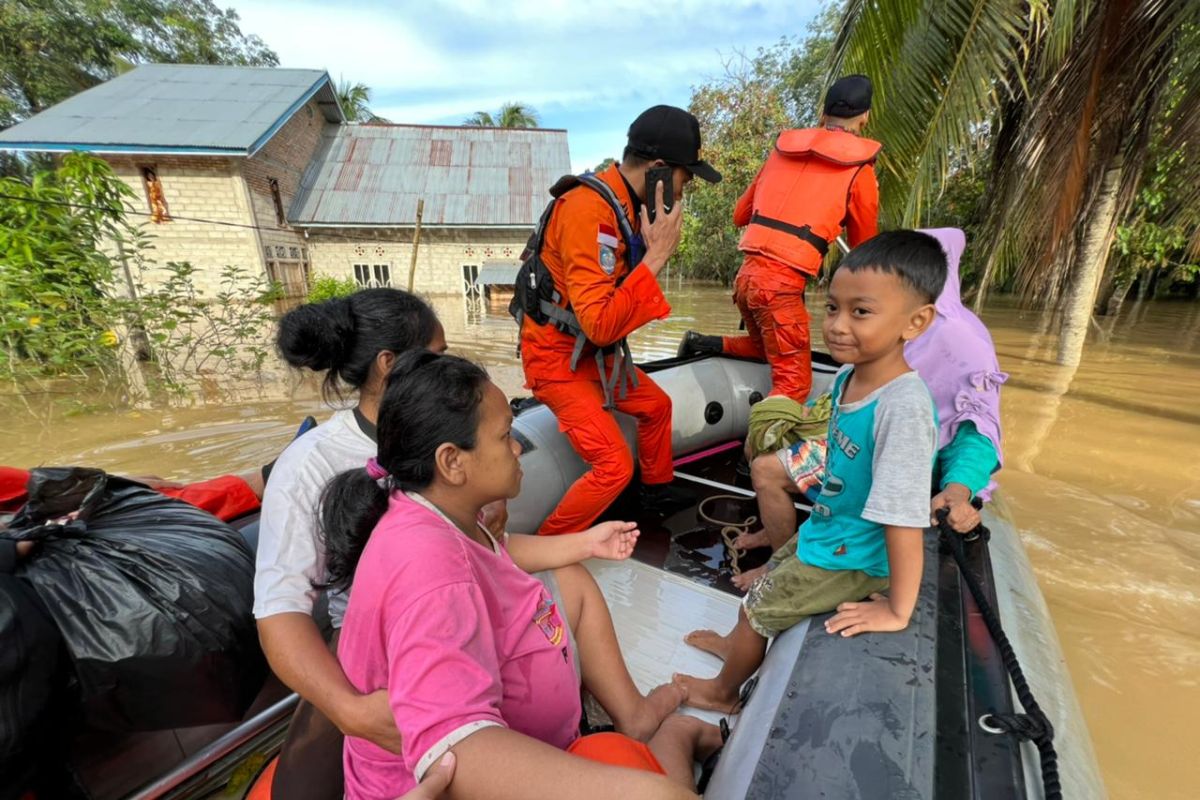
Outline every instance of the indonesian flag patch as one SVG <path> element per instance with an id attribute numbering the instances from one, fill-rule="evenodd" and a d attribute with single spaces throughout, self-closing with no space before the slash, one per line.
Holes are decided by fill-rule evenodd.
<path id="1" fill-rule="evenodd" d="M 607 224 L 599 224 L 598 229 L 599 261 L 606 274 L 613 274 L 616 267 L 616 249 L 618 244 L 617 231 Z"/>

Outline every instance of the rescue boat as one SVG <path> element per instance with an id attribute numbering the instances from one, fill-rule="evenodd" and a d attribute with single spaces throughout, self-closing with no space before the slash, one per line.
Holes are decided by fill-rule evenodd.
<path id="1" fill-rule="evenodd" d="M 962 543 L 957 557 L 935 528 L 927 530 L 925 569 L 918 607 L 904 632 L 844 638 L 827 634 L 816 616 L 773 640 L 760 671 L 744 686 L 739 714 L 686 711 L 722 724 L 728 735 L 723 748 L 698 776 L 705 798 L 1028 798 L 1056 797 L 1056 780 L 1067 797 L 1102 798 L 1106 795 L 1088 733 L 1049 614 L 1001 492 L 982 512 L 990 537 Z M 672 398 L 676 484 L 694 490 L 697 505 L 664 519 L 641 513 L 635 492 L 627 492 L 606 512 L 609 518 L 637 519 L 642 535 L 632 560 L 588 563 L 608 600 L 626 661 L 643 691 L 669 680 L 674 672 L 713 676 L 720 662 L 682 643 L 682 636 L 694 628 L 729 629 L 735 622 L 741 595 L 730 582 L 733 557 L 719 528 L 744 523 L 758 512 L 740 454 L 752 404 L 768 392 L 771 378 L 765 364 L 726 357 L 703 356 L 642 365 Z M 129 796 L 136 799 L 246 796 L 248 776 L 278 750 L 296 699 L 276 689 L 243 724 L 219 730 Z M 518 408 L 513 431 L 524 447 L 522 493 L 510 506 L 510 531 L 534 531 L 585 468 L 546 407 L 531 402 Z M 818 352 L 814 356 L 814 394 L 829 390 L 837 364 Z M 1003 630 L 998 644 L 979 603 L 990 607 Z M 740 557 L 744 569 L 766 559 L 765 549 Z M 630 447 L 636 447 L 633 418 L 620 417 Z M 1035 698 L 1048 725 L 1031 724 L 1031 699 Z M 1015 664 L 1023 675 L 1015 689 L 1010 671 Z M 128 756 L 119 756 L 110 765 L 130 767 Z M 256 520 L 241 521 L 252 536 Z M 810 508 L 798 501 L 800 520 Z"/>

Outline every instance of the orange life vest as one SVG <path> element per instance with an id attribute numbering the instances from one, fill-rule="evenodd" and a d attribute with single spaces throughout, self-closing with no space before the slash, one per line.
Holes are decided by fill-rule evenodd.
<path id="1" fill-rule="evenodd" d="M 819 128 L 791 130 L 781 133 L 774 149 L 735 211 L 735 223 L 747 225 L 738 247 L 742 252 L 761 255 L 811 273 L 818 269 L 829 245 L 848 224 L 849 216 L 855 216 L 857 238 L 864 239 L 875 233 L 878 206 L 873 164 L 882 146 L 879 142 L 857 136 L 843 130 Z M 869 181 L 862 198 L 851 197 L 857 181 Z"/>

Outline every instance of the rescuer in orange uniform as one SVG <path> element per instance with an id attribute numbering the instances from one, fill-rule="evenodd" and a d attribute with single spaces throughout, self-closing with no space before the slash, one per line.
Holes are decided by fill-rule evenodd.
<path id="1" fill-rule="evenodd" d="M 700 133 L 698 120 L 683 109 L 658 105 L 641 114 L 631 126 L 622 162 L 595 176 L 615 197 L 628 223 L 623 225 L 601 191 L 578 185 L 559 196 L 545 225 L 541 256 L 558 294 L 557 305 L 575 315 L 582 337 L 525 316 L 519 342 L 526 382 L 535 397 L 553 411 L 576 452 L 592 467 L 571 486 L 538 531 L 540 535 L 579 531 L 589 526 L 629 483 L 633 475 L 633 459 L 611 408 L 636 417 L 638 462 L 641 470 L 641 500 L 642 508 L 665 515 L 689 504 L 691 494 L 672 487 L 671 400 L 644 372 L 633 367 L 623 340 L 648 321 L 665 318 L 671 310 L 656 279 L 680 241 L 683 186 L 694 176 L 716 183 L 721 175 L 700 157 Z M 648 219 L 645 175 L 650 168 L 665 166 L 672 169 L 673 210 L 663 213 L 660 182 L 654 223 Z M 601 382 L 609 375 L 617 375 L 615 387 Z M 634 235 L 628 242 L 622 228 Z"/>
<path id="2" fill-rule="evenodd" d="M 749 335 L 737 337 L 705 336 L 689 330 L 680 345 L 679 354 L 719 353 L 768 359 L 772 372 L 772 393 L 804 402 L 812 385 L 809 319 L 804 300 L 806 282 L 817 275 L 830 244 L 845 227 L 851 248 L 877 233 L 878 191 L 873 163 L 882 145 L 860 135 L 868 120 L 873 86 L 865 76 L 855 75 L 840 78 L 830 87 L 819 127 L 784 131 L 778 138 L 774 150 L 734 208 L 734 224 L 746 229 L 738 245 L 745 257 L 735 282 L 734 297 Z"/>

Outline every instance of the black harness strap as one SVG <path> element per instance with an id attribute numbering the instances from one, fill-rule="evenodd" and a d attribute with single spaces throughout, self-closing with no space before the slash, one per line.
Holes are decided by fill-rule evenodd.
<path id="1" fill-rule="evenodd" d="M 821 237 L 813 233 L 809 225 L 797 226 L 782 220 L 767 217 L 756 212 L 751 216 L 750 224 L 755 224 L 792 235 L 809 244 L 817 250 L 823 258 L 828 252 L 828 242 Z"/>

